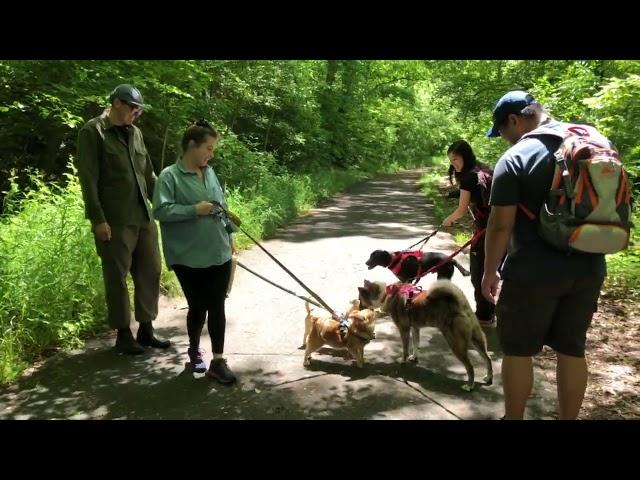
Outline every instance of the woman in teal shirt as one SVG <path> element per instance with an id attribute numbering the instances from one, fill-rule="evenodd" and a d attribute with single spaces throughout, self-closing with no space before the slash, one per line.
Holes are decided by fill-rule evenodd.
<path id="1" fill-rule="evenodd" d="M 218 139 L 217 131 L 203 120 L 187 128 L 182 139 L 183 156 L 160 173 L 154 190 L 153 203 L 153 215 L 160 223 L 164 256 L 169 269 L 175 272 L 188 303 L 187 328 L 190 343 L 188 354 L 192 370 L 196 372 L 203 372 L 222 383 L 233 383 L 236 378 L 228 367 L 223 355 L 226 322 L 225 301 L 231 272 L 232 240 L 224 194 L 213 168 L 207 164 L 213 158 Z M 208 328 L 212 343 L 213 359 L 208 369 L 202 356 L 203 351 L 199 348 L 201 333 L 208 314 Z"/>

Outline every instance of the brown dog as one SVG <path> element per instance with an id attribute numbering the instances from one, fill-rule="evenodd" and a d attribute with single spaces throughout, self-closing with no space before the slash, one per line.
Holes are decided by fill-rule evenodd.
<path id="1" fill-rule="evenodd" d="M 487 349 L 486 338 L 479 323 L 464 294 L 458 287 L 448 280 L 438 280 L 425 291 L 419 291 L 412 297 L 407 296 L 413 287 L 409 284 L 396 283 L 389 288 L 382 282 L 369 282 L 365 280 L 364 287 L 359 287 L 360 306 L 371 308 L 381 307 L 383 312 L 390 314 L 401 335 L 403 350 L 403 364 L 406 360 L 417 362 L 419 343 L 419 329 L 428 326 L 439 328 L 454 354 L 464 364 L 468 377 L 467 383 L 461 388 L 470 392 L 474 386 L 474 369 L 468 357 L 468 351 L 472 343 L 485 359 L 488 373 L 484 379 L 487 385 L 491 385 L 493 377 L 492 364 Z M 408 356 L 410 334 L 412 338 L 412 355 Z"/>
<path id="2" fill-rule="evenodd" d="M 364 348 L 369 341 L 375 338 L 375 312 L 371 309 L 358 310 L 359 300 L 354 300 L 346 314 L 348 327 L 342 336 L 340 330 L 340 322 L 332 318 L 328 314 L 321 316 L 310 309 L 309 303 L 305 302 L 306 311 L 304 343 L 306 347 L 303 364 L 306 366 L 310 365 L 310 355 L 326 344 L 336 349 L 347 349 L 356 362 L 358 367 L 364 367 Z"/>

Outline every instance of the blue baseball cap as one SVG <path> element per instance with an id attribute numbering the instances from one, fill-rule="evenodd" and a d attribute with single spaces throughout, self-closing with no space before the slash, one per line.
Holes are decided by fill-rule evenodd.
<path id="1" fill-rule="evenodd" d="M 517 90 L 509 92 L 499 99 L 493 111 L 493 125 L 488 131 L 486 135 L 488 137 L 497 137 L 500 135 L 498 129 L 506 119 L 508 115 L 513 113 L 518 114 L 527 106 L 536 103 L 535 98 L 526 92 Z"/>

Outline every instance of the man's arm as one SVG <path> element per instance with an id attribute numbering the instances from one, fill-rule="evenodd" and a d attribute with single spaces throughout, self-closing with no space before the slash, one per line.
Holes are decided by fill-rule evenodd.
<path id="1" fill-rule="evenodd" d="M 492 207 L 486 232 L 484 274 L 482 281 L 482 294 L 491 302 L 496 303 L 499 292 L 500 277 L 498 273 L 498 269 L 507 249 L 513 230 L 516 216 L 517 206 L 496 206 Z"/>
<path id="2" fill-rule="evenodd" d="M 485 253 L 485 271 L 497 271 L 503 258 L 504 258 L 514 228 L 517 206 L 494 206 L 491 211 L 486 232 Z"/>
<path id="3" fill-rule="evenodd" d="M 99 170 L 99 157 L 97 132 L 92 128 L 82 128 L 78 135 L 78 140 L 77 155 L 75 161 L 84 201 L 86 216 L 94 226 L 106 222 L 103 210 L 98 196 Z"/>

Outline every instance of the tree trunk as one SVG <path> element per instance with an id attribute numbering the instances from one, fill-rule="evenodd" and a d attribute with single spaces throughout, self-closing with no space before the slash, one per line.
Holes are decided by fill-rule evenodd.
<path id="1" fill-rule="evenodd" d="M 157 175 L 161 172 L 164 166 L 165 162 L 165 158 L 166 146 L 169 128 L 169 124 L 166 125 L 164 134 L 162 150 L 160 166 L 159 167 L 159 171 L 155 173 Z"/>

